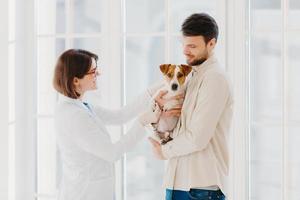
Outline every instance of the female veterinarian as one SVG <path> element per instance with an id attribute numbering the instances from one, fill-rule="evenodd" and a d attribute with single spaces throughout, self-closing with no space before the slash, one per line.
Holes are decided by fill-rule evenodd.
<path id="1" fill-rule="evenodd" d="M 123 154 L 131 149 L 139 141 L 147 134 L 144 128 L 145 124 L 156 123 L 161 113 L 159 109 L 150 109 L 150 98 L 148 94 L 141 97 L 134 103 L 114 111 L 103 108 L 90 105 L 82 100 L 85 92 L 97 89 L 96 80 L 99 73 L 97 70 L 97 55 L 87 51 L 71 49 L 64 52 L 58 59 L 55 69 L 53 83 L 54 87 L 61 95 L 55 111 L 55 126 L 57 134 L 57 143 L 61 154 L 63 169 L 63 174 L 62 181 L 59 192 L 59 200 L 113 200 L 114 192 L 114 162 L 118 160 Z M 112 143 L 105 125 L 112 124 L 121 124 L 138 115 L 137 119 L 127 134 L 122 137 L 117 143 Z"/>

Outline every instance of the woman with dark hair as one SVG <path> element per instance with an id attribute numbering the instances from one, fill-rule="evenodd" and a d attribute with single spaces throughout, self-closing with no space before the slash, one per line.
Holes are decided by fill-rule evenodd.
<path id="1" fill-rule="evenodd" d="M 114 192 L 114 162 L 118 160 L 122 155 L 136 145 L 146 134 L 144 126 L 157 121 L 161 113 L 158 105 L 153 110 L 150 95 L 146 94 L 140 97 L 133 103 L 118 110 L 108 110 L 103 108 L 90 105 L 82 100 L 86 91 L 97 89 L 96 81 L 99 74 L 97 67 L 98 56 L 90 52 L 83 50 L 70 49 L 64 52 L 58 59 L 55 69 L 53 84 L 54 88 L 61 94 L 60 99 L 56 107 L 55 118 L 55 124 L 57 135 L 57 141 L 61 156 L 63 168 L 62 182 L 59 191 L 59 200 L 113 200 Z M 131 119 L 139 115 L 131 128 L 118 142 L 112 143 L 105 125 L 110 124 L 121 124 Z"/>

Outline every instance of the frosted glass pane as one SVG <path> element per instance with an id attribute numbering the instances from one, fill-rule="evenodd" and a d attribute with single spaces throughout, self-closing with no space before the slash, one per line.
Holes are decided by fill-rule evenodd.
<path id="1" fill-rule="evenodd" d="M 56 135 L 54 129 L 54 123 L 53 119 L 39 119 L 38 122 L 37 145 L 37 179 L 38 193 L 47 194 L 56 194 L 57 185 L 56 180 Z"/>
<path id="2" fill-rule="evenodd" d="M 280 9 L 281 5 L 281 0 L 252 0 L 250 1 L 251 3 L 251 8 L 254 9 Z"/>
<path id="3" fill-rule="evenodd" d="M 13 123 L 9 125 L 9 129 L 8 144 L 8 152 L 9 150 L 8 159 L 9 157 L 8 164 L 8 168 L 9 172 L 8 177 L 8 190 L 9 200 L 15 200 L 15 184 L 16 186 L 15 179 L 15 157 L 15 123 Z"/>
<path id="4" fill-rule="evenodd" d="M 300 1 L 298 0 L 289 0 L 289 5 L 288 20 L 288 24 L 289 28 L 294 29 L 300 29 Z"/>
<path id="5" fill-rule="evenodd" d="M 282 163 L 281 159 L 282 153 L 282 135 L 281 133 L 282 127 L 278 126 L 274 127 L 257 127 L 252 126 L 251 130 L 250 141 L 251 150 L 250 151 L 250 194 L 251 200 L 263 200 L 268 199 L 277 200 L 281 199 L 281 183 Z"/>
<path id="6" fill-rule="evenodd" d="M 104 12 L 101 0 L 83 0 L 85 1 L 79 0 L 74 0 L 74 14 L 73 18 L 74 24 L 74 32 L 77 33 L 91 33 L 100 32 L 101 30 L 101 21 L 102 17 L 101 13 L 103 13 Z"/>
<path id="7" fill-rule="evenodd" d="M 181 28 L 181 26 L 184 20 L 189 16 L 194 13 L 198 13 L 203 12 L 207 13 L 215 17 L 216 11 L 217 2 L 216 0 L 206 1 L 184 0 L 186 1 L 178 0 L 173 0 L 171 4 L 170 5 L 170 13 L 171 17 L 170 18 L 171 30 L 174 32 L 179 32 Z"/>
<path id="8" fill-rule="evenodd" d="M 281 1 L 279 0 L 251 0 L 251 18 L 250 23 L 251 21 L 252 30 L 280 31 L 281 29 L 282 24 L 281 7 Z"/>
<path id="9" fill-rule="evenodd" d="M 300 161 L 299 154 L 300 134 L 299 136 L 300 128 L 300 91 L 299 87 L 300 83 L 299 75 L 300 71 L 299 69 L 300 59 L 298 53 L 300 49 L 300 38 L 298 33 L 289 33 L 288 54 L 288 105 L 288 118 L 289 122 L 288 149 L 288 160 L 289 158 L 288 169 L 289 173 L 288 176 L 289 184 L 288 182 L 289 190 L 289 196 L 291 200 L 296 200 L 300 199 L 300 193 L 298 187 L 300 183 Z"/>
<path id="10" fill-rule="evenodd" d="M 300 9 L 300 1 L 298 0 L 289 0 L 289 3 L 290 9 Z"/>
<path id="11" fill-rule="evenodd" d="M 157 32 L 164 31 L 165 29 L 165 1 L 157 0 L 127 0 L 126 3 L 126 31 L 130 33 L 135 32 L 141 33 L 141 32 L 145 33 L 152 32 Z"/>
<path id="12" fill-rule="evenodd" d="M 300 29 L 300 22 L 299 24 L 300 18 L 300 1 L 298 0 L 290 0 L 289 3 L 288 20 L 288 22 L 289 28 L 296 29 Z"/>
<path id="13" fill-rule="evenodd" d="M 65 31 L 65 21 L 66 17 L 65 12 L 65 0 L 40 0 L 38 1 L 37 2 L 37 28 L 38 34 L 47 34 L 64 33 Z"/>
<path id="14" fill-rule="evenodd" d="M 289 33 L 288 54 L 288 86 L 288 114 L 290 122 L 300 124 L 300 81 L 299 77 L 300 71 L 300 58 L 299 54 L 300 50 L 300 34 L 298 33 Z"/>
<path id="15" fill-rule="evenodd" d="M 300 199 L 300 193 L 299 189 L 300 179 L 300 159 L 299 154 L 300 134 L 299 136 L 300 130 L 300 126 L 298 125 L 299 126 L 294 126 L 290 127 L 289 131 L 289 135 L 288 139 L 289 143 L 288 148 L 288 161 L 289 159 L 288 166 L 288 177 L 289 183 L 288 181 L 289 195 L 289 199 L 292 200 L 296 200 Z"/>
<path id="16" fill-rule="evenodd" d="M 250 91 L 251 92 L 250 96 L 251 119 L 256 122 L 273 122 L 280 123 L 282 119 L 282 94 L 283 96 L 282 86 L 283 82 L 282 77 L 281 52 L 281 38 L 279 33 L 274 33 L 262 33 L 261 34 L 255 33 L 251 38 L 251 46 L 250 69 L 251 76 Z"/>
<path id="17" fill-rule="evenodd" d="M 65 4 L 66 0 L 56 0 L 56 15 L 55 19 L 56 23 L 56 32 L 59 33 L 65 33 L 66 31 L 66 7 L 65 9 L 66 5 Z"/>
<path id="18" fill-rule="evenodd" d="M 280 31 L 282 26 L 281 10 L 254 10 L 253 12 L 252 10 L 252 15 L 251 22 L 252 30 L 265 31 Z M 276 21 L 276 23 L 273 22 Z"/>
<path id="19" fill-rule="evenodd" d="M 100 57 L 101 57 L 101 53 L 103 53 L 104 49 L 102 47 L 102 42 L 101 38 L 77 38 L 75 39 L 74 40 L 74 48 L 78 49 L 82 49 L 90 51 L 96 54 Z M 101 61 L 101 58 L 100 59 Z"/>
<path id="20" fill-rule="evenodd" d="M 58 57 L 64 50 L 65 46 L 64 45 L 65 42 L 64 39 L 46 38 L 39 38 L 38 41 L 38 67 L 37 65 L 38 71 L 38 114 L 47 114 L 45 115 L 53 114 L 55 105 L 56 97 L 57 94 L 53 87 L 52 83 L 54 71 L 55 64 Z"/>
<path id="21" fill-rule="evenodd" d="M 15 40 L 15 24 L 16 26 L 15 19 L 15 0 L 10 0 L 9 3 L 9 24 L 8 22 L 9 30 L 9 41 Z"/>
<path id="22" fill-rule="evenodd" d="M 186 59 L 183 53 L 182 37 L 180 36 L 176 37 L 171 37 L 170 42 L 170 63 L 179 64 L 184 64 L 186 63 Z"/>
<path id="23" fill-rule="evenodd" d="M 126 94 L 129 101 L 133 99 L 136 95 L 144 91 L 150 85 L 162 79 L 162 77 L 159 68 L 160 64 L 164 63 L 164 41 L 163 37 L 138 38 L 128 38 L 126 42 L 126 64 L 125 68 L 126 84 Z"/>
<path id="24" fill-rule="evenodd" d="M 300 22 L 299 24 L 300 18 L 300 8 L 298 9 L 290 9 L 289 13 L 288 14 L 288 25 L 290 29 L 300 29 Z"/>
<path id="25" fill-rule="evenodd" d="M 9 63 L 8 74 L 9 80 L 8 84 L 9 90 L 9 122 L 11 122 L 15 120 L 15 44 L 13 43 L 11 44 L 9 44 Z"/>

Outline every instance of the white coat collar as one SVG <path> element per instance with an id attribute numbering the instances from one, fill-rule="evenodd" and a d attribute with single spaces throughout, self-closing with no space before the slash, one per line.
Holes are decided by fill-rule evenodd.
<path id="1" fill-rule="evenodd" d="M 91 111 L 83 104 L 86 103 L 81 100 L 79 99 L 74 99 L 61 94 L 59 94 L 58 99 L 60 102 L 66 102 L 70 103 L 75 104 L 89 111 Z"/>

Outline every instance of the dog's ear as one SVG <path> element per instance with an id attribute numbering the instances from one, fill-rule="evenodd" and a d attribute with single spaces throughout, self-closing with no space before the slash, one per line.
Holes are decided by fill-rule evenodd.
<path id="1" fill-rule="evenodd" d="M 160 67 L 161 72 L 164 74 L 166 74 L 168 70 L 171 65 L 172 64 L 161 64 Z"/>
<path id="2" fill-rule="evenodd" d="M 183 64 L 180 65 L 185 76 L 186 76 L 191 72 L 192 68 L 191 66 Z"/>

